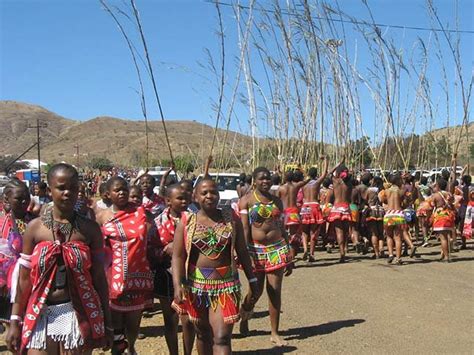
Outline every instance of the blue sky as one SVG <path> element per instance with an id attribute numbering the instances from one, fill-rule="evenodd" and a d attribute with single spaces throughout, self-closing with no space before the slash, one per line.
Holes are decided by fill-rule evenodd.
<path id="1" fill-rule="evenodd" d="M 96 0 L 0 0 L 0 99 L 14 100 L 37 104 L 68 118 L 82 120 L 104 115 L 132 119 L 141 119 L 140 101 L 134 90 L 138 88 L 137 79 L 127 47 L 111 18 Z M 215 6 L 201 0 L 137 0 L 148 42 L 157 80 L 158 88 L 166 119 L 194 119 L 214 126 L 215 118 L 211 99 L 218 95 L 211 72 L 198 63 L 207 63 L 203 48 L 208 48 L 218 61 L 219 48 L 216 33 L 217 24 Z M 376 22 L 412 26 L 430 26 L 424 0 L 369 0 Z M 222 7 L 226 45 L 227 67 L 226 73 L 229 80 L 234 76 L 237 51 L 237 36 L 234 16 L 230 8 Z M 400 47 L 410 52 L 418 36 L 427 40 L 430 32 L 384 28 L 385 35 L 394 38 Z M 461 60 L 468 80 L 473 66 L 473 34 L 462 34 L 461 39 Z M 359 53 L 358 63 L 363 73 L 370 64 L 370 60 L 355 32 L 346 24 L 348 52 L 353 53 L 357 42 Z M 459 28 L 472 31 L 473 0 L 460 0 Z M 435 3 L 444 24 L 454 27 L 454 0 L 439 0 Z M 339 5 L 343 11 L 356 18 L 369 19 L 359 0 L 340 1 Z M 440 85 L 439 70 L 434 59 L 429 71 L 434 92 L 433 99 L 443 108 L 443 95 Z M 373 125 L 373 102 L 367 93 L 361 92 L 361 107 L 366 116 L 363 126 L 369 130 Z M 241 123 L 234 118 L 230 126 L 248 132 L 246 108 L 241 105 L 235 109 Z M 149 112 L 153 119 L 158 119 L 158 112 L 152 99 L 151 88 L 147 85 Z M 454 73 L 454 66 L 443 41 L 443 50 L 449 72 Z M 436 122 L 437 127 L 444 125 L 441 111 Z M 403 84 L 402 90 L 409 92 L 412 88 Z M 256 76 L 263 75 L 262 70 L 256 69 Z M 121 1 L 108 1 L 112 4 L 121 4 Z M 460 98 L 458 94 L 458 111 Z"/>

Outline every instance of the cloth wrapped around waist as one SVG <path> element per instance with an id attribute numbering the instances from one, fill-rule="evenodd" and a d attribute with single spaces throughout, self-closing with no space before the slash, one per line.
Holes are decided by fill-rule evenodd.
<path id="1" fill-rule="evenodd" d="M 450 230 L 454 227 L 455 223 L 455 213 L 451 209 L 445 208 L 440 208 L 442 207 L 435 209 L 434 213 L 433 214 L 433 231 L 441 231 Z"/>
<path id="2" fill-rule="evenodd" d="M 387 210 L 384 217 L 384 226 L 389 227 L 401 226 L 405 226 L 406 224 L 405 215 L 403 211 L 401 210 Z"/>
<path id="3" fill-rule="evenodd" d="M 302 224 L 321 224 L 325 221 L 324 220 L 320 205 L 318 202 L 305 202 L 302 206 L 300 213 Z"/>
<path id="4" fill-rule="evenodd" d="M 284 221 L 285 225 L 295 225 L 300 224 L 299 211 L 297 207 L 289 207 L 284 210 Z"/>
<path id="5" fill-rule="evenodd" d="M 286 267 L 288 263 L 290 263 L 289 249 L 286 242 L 282 237 L 282 239 L 274 243 L 266 245 L 258 243 L 250 243 L 248 247 L 249 251 L 249 254 L 253 260 L 255 272 L 270 272 Z"/>
<path id="6" fill-rule="evenodd" d="M 327 219 L 328 219 L 329 222 L 340 221 L 352 221 L 353 219 L 349 203 L 336 203 L 331 209 L 330 213 Z"/>
<path id="7" fill-rule="evenodd" d="M 232 324 L 236 322 L 240 319 L 239 310 L 239 306 L 241 298 L 241 287 L 238 275 L 231 266 L 227 266 L 215 268 L 204 268 L 189 264 L 188 277 L 184 285 L 185 291 L 185 299 L 183 303 L 178 304 L 173 301 L 172 306 L 178 314 L 188 314 L 190 321 L 197 324 L 203 316 L 203 313 L 210 309 L 215 312 L 219 305 L 225 324 Z"/>

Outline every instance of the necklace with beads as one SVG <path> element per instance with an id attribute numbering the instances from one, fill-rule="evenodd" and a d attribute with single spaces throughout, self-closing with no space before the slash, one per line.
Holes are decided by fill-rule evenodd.
<path id="1" fill-rule="evenodd" d="M 69 222 L 61 222 L 54 220 L 52 211 L 49 213 L 45 213 L 41 218 L 42 222 L 47 228 L 53 232 L 59 232 L 63 236 L 71 236 L 73 231 L 78 229 L 76 217 L 76 213 L 74 213 L 72 223 L 68 221 Z"/>

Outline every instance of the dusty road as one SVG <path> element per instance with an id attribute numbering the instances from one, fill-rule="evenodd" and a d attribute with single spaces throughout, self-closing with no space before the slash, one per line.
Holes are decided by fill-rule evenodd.
<path id="1" fill-rule="evenodd" d="M 282 349 L 274 349 L 269 340 L 269 320 L 266 308 L 267 299 L 264 295 L 256 307 L 255 318 L 250 321 L 251 336 L 242 339 L 238 334 L 238 326 L 234 329 L 233 349 L 236 354 L 276 354 L 280 353 L 311 354 L 474 354 L 474 244 L 469 244 L 470 249 L 453 254 L 453 262 L 449 264 L 438 264 L 439 246 L 419 250 L 420 257 L 415 259 L 405 258 L 406 263 L 402 266 L 387 265 L 385 260 L 372 260 L 367 256 L 357 256 L 350 254 L 352 261 L 346 264 L 337 264 L 337 254 L 316 253 L 317 262 L 309 266 L 300 260 L 294 274 L 284 280 L 281 325 L 282 335 L 290 344 Z M 152 318 L 143 320 L 142 332 L 148 337 L 137 342 L 139 354 L 166 354 L 161 315 L 158 311 Z M 5 351 L 4 343 L 0 342 L 0 351 Z"/>

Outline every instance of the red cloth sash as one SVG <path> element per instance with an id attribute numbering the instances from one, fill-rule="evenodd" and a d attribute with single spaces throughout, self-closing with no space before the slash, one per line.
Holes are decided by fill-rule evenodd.
<path id="1" fill-rule="evenodd" d="M 92 263 L 89 246 L 82 242 L 78 241 L 65 242 L 61 244 L 59 241 L 43 241 L 36 245 L 32 254 L 30 279 L 32 283 L 32 290 L 28 302 L 23 325 L 21 347 L 24 351 L 47 299 L 49 291 L 51 290 L 57 269 L 57 259 L 62 255 L 67 271 L 69 292 L 79 324 L 81 334 L 84 339 L 86 347 L 99 343 L 104 339 L 105 333 L 103 312 L 99 296 L 94 288 L 90 271 Z"/>
<path id="2" fill-rule="evenodd" d="M 165 200 L 160 196 L 156 194 L 153 194 L 150 199 L 145 196 L 143 198 L 142 203 L 142 207 L 148 212 L 155 216 L 162 210 L 165 208 L 166 204 Z"/>
<path id="3" fill-rule="evenodd" d="M 170 214 L 170 208 L 168 207 L 154 220 L 156 225 L 157 230 L 162 246 L 165 246 L 172 242 L 174 238 L 175 226 L 175 222 Z"/>
<path id="4" fill-rule="evenodd" d="M 153 277 L 146 255 L 147 248 L 146 229 L 146 215 L 143 207 L 133 208 L 127 210 L 118 212 L 107 222 L 102 227 L 102 233 L 112 249 L 112 264 L 108 271 L 109 295 L 110 299 L 118 299 L 126 293 L 130 291 L 151 291 L 153 288 Z"/>

